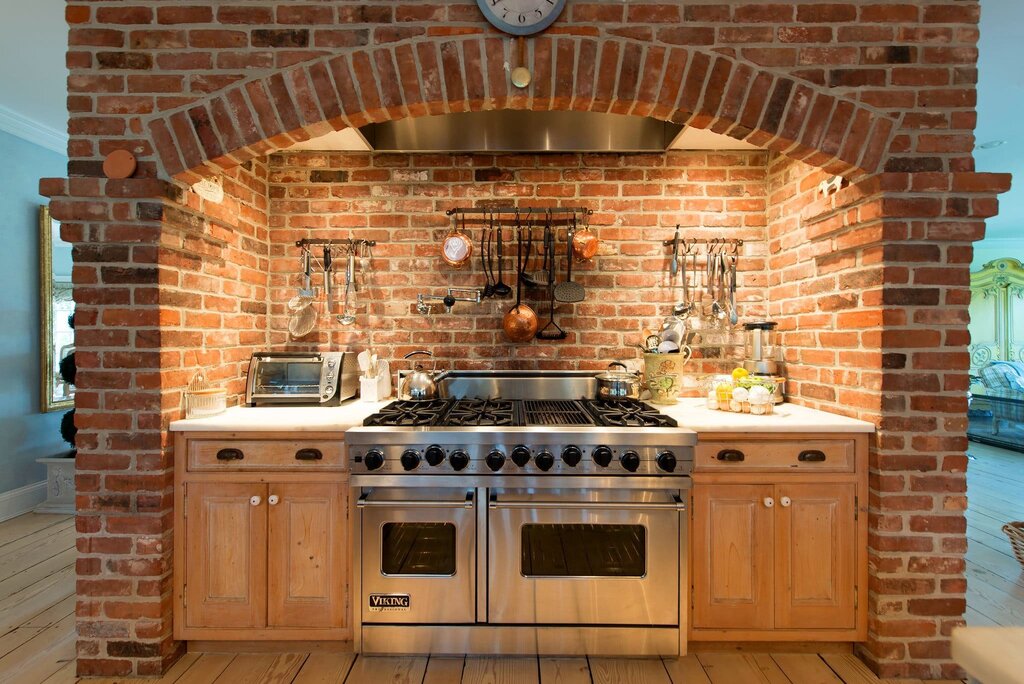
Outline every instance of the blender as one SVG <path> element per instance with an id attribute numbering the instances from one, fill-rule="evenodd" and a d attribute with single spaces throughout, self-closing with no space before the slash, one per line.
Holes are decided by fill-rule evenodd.
<path id="1" fill-rule="evenodd" d="M 746 336 L 744 344 L 745 358 L 743 366 L 751 375 L 772 379 L 774 387 L 774 400 L 776 404 L 784 402 L 783 388 L 785 381 L 779 370 L 782 359 L 782 348 L 777 342 L 777 323 L 772 321 L 748 322 L 743 326 Z"/>

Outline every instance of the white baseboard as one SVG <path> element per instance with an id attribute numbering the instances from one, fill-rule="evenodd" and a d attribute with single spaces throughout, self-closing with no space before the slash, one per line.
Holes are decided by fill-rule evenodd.
<path id="1" fill-rule="evenodd" d="M 0 522 L 10 519 L 31 511 L 46 499 L 47 487 L 47 482 L 44 480 L 12 490 L 0 493 Z"/>

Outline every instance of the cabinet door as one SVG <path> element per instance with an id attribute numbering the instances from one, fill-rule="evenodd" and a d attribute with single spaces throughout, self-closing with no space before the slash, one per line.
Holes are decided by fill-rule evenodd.
<path id="1" fill-rule="evenodd" d="M 257 628 L 265 626 L 266 610 L 266 537 L 267 527 L 266 484 L 190 483 L 186 485 L 186 520 L 185 613 L 187 626 L 218 628 Z"/>
<path id="2" fill-rule="evenodd" d="M 776 603 L 775 627 L 781 629 L 851 629 L 856 626 L 854 604 L 856 568 L 855 484 L 783 484 L 776 487 L 777 500 Z"/>
<path id="3" fill-rule="evenodd" d="M 270 627 L 303 627 L 318 628 L 341 627 L 347 625 L 346 591 L 348 576 L 346 517 L 348 487 L 344 484 L 295 484 L 270 484 L 269 493 L 269 553 L 268 620 Z"/>
<path id="4" fill-rule="evenodd" d="M 712 629 L 769 629 L 773 623 L 773 565 L 774 509 L 771 504 L 774 493 L 772 485 L 733 485 L 710 484 L 694 487 L 694 540 L 692 545 L 694 578 L 694 627 Z"/>

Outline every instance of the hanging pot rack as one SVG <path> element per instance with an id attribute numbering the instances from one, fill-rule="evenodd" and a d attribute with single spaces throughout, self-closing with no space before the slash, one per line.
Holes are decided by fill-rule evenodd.
<path id="1" fill-rule="evenodd" d="M 461 216 L 462 222 L 467 222 L 470 217 L 480 217 L 472 221 L 492 225 L 515 225 L 531 217 L 536 218 L 549 217 L 551 225 L 572 225 L 579 222 L 588 223 L 589 217 L 593 215 L 593 210 L 586 207 L 521 207 L 505 206 L 503 207 L 459 207 L 448 209 L 445 213 L 449 216 Z"/>

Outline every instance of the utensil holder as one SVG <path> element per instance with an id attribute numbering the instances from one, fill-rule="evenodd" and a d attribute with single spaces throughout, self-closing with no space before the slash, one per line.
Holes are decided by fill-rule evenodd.
<path id="1" fill-rule="evenodd" d="M 689 361 L 691 354 L 689 347 L 685 347 L 678 353 L 656 354 L 644 353 L 644 387 L 651 393 L 650 402 L 654 404 L 669 405 L 677 403 L 680 392 L 683 388 L 682 377 L 685 365 Z"/>
<path id="2" fill-rule="evenodd" d="M 391 393 L 391 381 L 389 372 L 381 372 L 374 378 L 360 377 L 360 396 L 363 401 L 374 402 L 382 401 L 389 398 Z"/>

